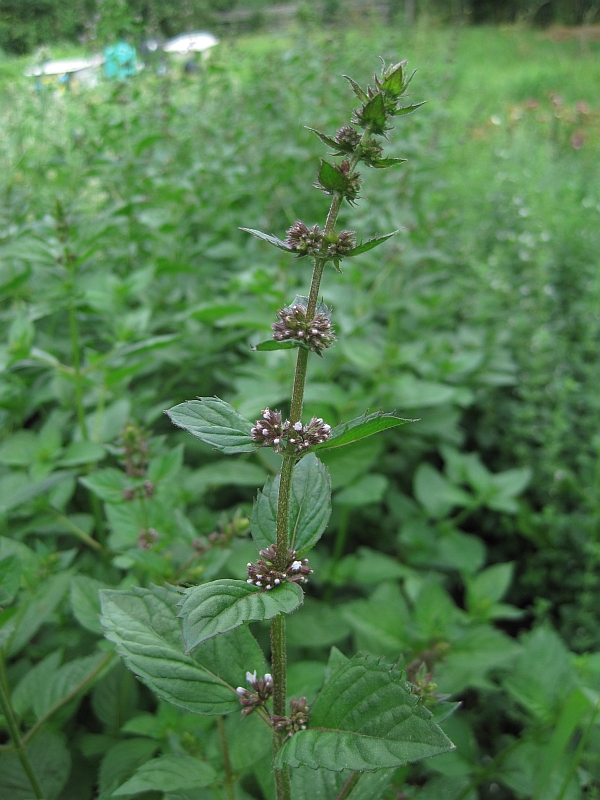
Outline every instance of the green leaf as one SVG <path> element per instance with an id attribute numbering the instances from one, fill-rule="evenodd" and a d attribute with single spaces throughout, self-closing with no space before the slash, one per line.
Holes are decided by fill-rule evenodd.
<path id="1" fill-rule="evenodd" d="M 367 94 L 363 91 L 357 82 L 347 75 L 343 75 L 344 79 L 348 80 L 354 92 L 357 97 L 361 102 L 365 102 L 369 99 Z"/>
<path id="2" fill-rule="evenodd" d="M 344 174 L 333 165 L 323 159 L 320 159 L 320 166 L 318 172 L 318 180 L 320 185 L 326 190 L 330 192 L 335 192 L 346 193 L 348 181 Z"/>
<path id="3" fill-rule="evenodd" d="M 554 729 L 543 760 L 538 771 L 535 789 L 532 800 L 544 800 L 547 796 L 547 789 L 557 765 L 569 750 L 569 745 L 571 738 L 577 727 L 581 724 L 591 705 L 590 700 L 580 689 L 576 689 L 570 696 L 563 707 Z"/>
<path id="4" fill-rule="evenodd" d="M 378 503 L 382 500 L 384 494 L 389 484 L 388 478 L 383 475 L 371 473 L 363 476 L 356 481 L 345 488 L 336 495 L 336 502 L 346 506 L 352 508 Z"/>
<path id="5" fill-rule="evenodd" d="M 421 463 L 416 471 L 414 479 L 414 495 L 424 508 L 430 517 L 438 519 L 445 516 L 456 506 L 469 506 L 473 500 L 468 493 L 452 484 L 429 463 Z"/>
<path id="6" fill-rule="evenodd" d="M 102 759 L 99 770 L 98 780 L 100 796 L 105 797 L 134 773 L 137 769 L 151 758 L 158 748 L 159 744 L 151 739 L 147 738 L 133 738 L 118 742 L 108 749 Z"/>
<path id="7" fill-rule="evenodd" d="M 14 553 L 0 559 L 0 606 L 9 605 L 14 599 L 20 587 L 21 571 L 21 565 L 18 556 Z"/>
<path id="8" fill-rule="evenodd" d="M 292 772 L 292 794 L 295 800 L 333 800 L 338 797 L 340 791 L 352 774 L 348 771 L 337 773 L 324 770 L 312 770 L 306 767 L 302 767 Z M 378 770 L 377 772 L 363 773 L 347 796 L 345 800 L 381 800 L 392 779 L 393 771 L 385 770 Z"/>
<path id="9" fill-rule="evenodd" d="M 65 571 L 58 574 L 49 576 L 38 588 L 36 592 L 21 607 L 18 614 L 10 621 L 16 624 L 8 649 L 10 656 L 16 655 L 31 639 L 43 624 L 47 622 L 53 615 L 56 608 L 63 599 L 67 591 L 73 576 L 70 571 Z"/>
<path id="10" fill-rule="evenodd" d="M 367 165 L 378 169 L 385 169 L 396 166 L 400 165 L 408 160 L 403 158 L 398 158 L 388 157 L 386 158 L 379 159 L 376 161 L 372 161 Z"/>
<path id="11" fill-rule="evenodd" d="M 397 116 L 409 114 L 413 112 L 420 107 L 425 104 L 426 100 L 421 102 L 404 107 L 396 109 L 392 112 L 392 116 Z"/>
<path id="12" fill-rule="evenodd" d="M 104 447 L 93 442 L 85 441 L 77 441 L 70 444 L 62 455 L 58 462 L 59 466 L 67 467 L 96 462 L 102 460 L 105 455 L 105 451 Z"/>
<path id="13" fill-rule="evenodd" d="M 71 471 L 56 471 L 47 477 L 37 481 L 29 479 L 24 480 L 22 484 L 12 488 L 10 484 L 11 479 L 22 476 L 14 474 L 10 474 L 4 478 L 0 484 L 0 515 L 6 514 L 13 509 L 31 500 L 41 494 L 48 494 L 48 492 L 59 484 L 74 477 L 74 473 Z"/>
<path id="14" fill-rule="evenodd" d="M 28 430 L 20 430 L 5 440 L 0 447 L 0 463 L 15 466 L 28 466 L 37 460 L 39 450 L 38 437 L 34 431 Z"/>
<path id="15" fill-rule="evenodd" d="M 470 611 L 486 607 L 501 600 L 511 584 L 514 570 L 514 561 L 505 563 L 496 564 L 482 571 L 468 581 L 467 590 L 467 604 Z"/>
<path id="16" fill-rule="evenodd" d="M 195 437 L 218 450 L 228 454 L 255 451 L 258 445 L 251 440 L 252 423 L 240 414 L 229 404 L 217 398 L 206 397 L 185 402 L 173 407 L 165 412 L 174 424 L 190 433 Z"/>
<path id="17" fill-rule="evenodd" d="M 344 257 L 350 257 L 362 254 L 376 247 L 398 233 L 401 230 L 399 229 L 388 234 L 380 236 L 376 236 L 370 239 L 366 242 L 362 242 L 354 248 L 347 252 Z"/>
<path id="18" fill-rule="evenodd" d="M 44 800 L 56 800 L 68 780 L 71 764 L 71 758 L 62 735 L 43 729 L 28 745 L 26 749 L 29 760 L 44 792 Z M 34 794 L 28 777 L 15 752 L 3 752 L 0 756 L 0 796 L 6 800 L 33 800 Z"/>
<path id="19" fill-rule="evenodd" d="M 285 764 L 295 767 L 305 765 L 313 769 L 321 767 L 335 771 L 349 770 L 372 771 L 384 768 L 392 768 L 452 750 L 452 743 L 432 720 L 432 715 L 425 709 L 395 666 L 363 656 L 357 655 L 335 673 L 325 685 L 311 709 L 309 727 L 306 731 L 299 731 L 286 741 L 275 758 L 274 765 L 279 769 Z"/>
<path id="20" fill-rule="evenodd" d="M 571 655 L 559 635 L 548 626 L 544 625 L 523 637 L 523 649 L 513 666 L 511 673 L 503 681 L 504 687 L 512 697 L 529 711 L 532 715 L 545 723 L 554 725 L 559 709 L 576 686 L 577 679 Z"/>
<path id="21" fill-rule="evenodd" d="M 509 669 L 518 654 L 519 648 L 513 639 L 490 625 L 483 624 L 470 627 L 452 641 L 452 646 L 442 663 L 436 666 L 436 682 L 444 693 L 458 694 L 470 687 L 481 690 L 494 690 L 497 685 L 488 678 L 490 670 Z"/>
<path id="22" fill-rule="evenodd" d="M 241 227 L 239 229 L 252 235 L 274 246 L 287 252 L 295 252 L 291 247 L 274 235 L 267 234 L 257 230 Z"/>
<path id="23" fill-rule="evenodd" d="M 267 340 L 260 343 L 253 347 L 252 349 L 256 351 L 271 351 L 289 349 L 294 349 L 299 347 L 310 351 L 310 347 L 305 342 L 293 339 L 292 339 L 278 341 L 274 340 Z"/>
<path id="24" fill-rule="evenodd" d="M 301 554 L 305 553 L 317 543 L 326 528 L 331 511 L 331 485 L 328 470 L 314 454 L 310 453 L 296 464 L 293 471 L 290 501 L 289 534 L 290 546 Z M 273 479 L 269 479 L 255 501 L 251 518 L 251 530 L 254 541 L 259 549 L 265 548 L 276 542 L 276 523 L 280 473 Z"/>
<path id="25" fill-rule="evenodd" d="M 327 145 L 337 151 L 341 150 L 340 144 L 330 137 L 324 134 L 319 131 L 308 126 L 305 126 L 307 129 L 315 134 Z"/>
<path id="26" fill-rule="evenodd" d="M 82 484 L 105 502 L 110 503 L 121 503 L 125 502 L 124 495 L 124 490 L 131 486 L 132 480 L 122 471 L 115 468 L 107 468 L 102 470 L 96 470 L 92 474 L 79 479 Z"/>
<path id="27" fill-rule="evenodd" d="M 164 755 L 146 762 L 137 769 L 136 773 L 113 793 L 113 797 L 135 794 L 150 791 L 174 791 L 206 787 L 216 780 L 217 774 L 212 766 L 189 755 L 182 753 L 177 755 Z"/>
<path id="28" fill-rule="evenodd" d="M 328 603 L 319 601 L 313 598 L 306 597 L 301 614 L 291 615 L 287 621 L 286 629 L 289 644 L 300 647 L 327 647 L 344 639 L 350 634 L 350 628 L 342 617 L 340 608 L 333 607 Z M 309 636 L 306 631 L 310 631 Z"/>
<path id="29" fill-rule="evenodd" d="M 181 629 L 181 622 L 175 615 L 175 603 L 182 599 L 178 591 L 154 588 L 150 589 L 133 588 L 127 591 L 105 591 L 101 592 L 102 622 L 106 637 L 116 644 L 117 651 L 129 668 L 153 691 L 161 698 L 185 710 L 200 714 L 213 715 L 225 714 L 239 710 L 239 698 L 234 688 L 245 683 L 245 672 L 256 670 L 262 675 L 266 670 L 263 654 L 246 626 L 224 635 L 215 637 L 199 646 L 192 655 L 187 654 Z"/>
<path id="30" fill-rule="evenodd" d="M 361 121 L 361 127 L 365 128 L 369 127 L 374 134 L 383 135 L 386 129 L 386 114 L 384 102 L 384 98 L 382 93 L 377 93 L 374 97 L 369 100 L 362 108 L 360 117 Z"/>
<path id="31" fill-rule="evenodd" d="M 240 626 L 245 622 L 271 619 L 281 613 L 291 613 L 303 602 L 303 592 L 296 583 L 284 583 L 268 591 L 239 580 L 222 579 L 186 590 L 179 615 L 183 620 L 183 636 L 189 653 L 203 642 L 219 634 L 228 632 Z"/>
<path id="32" fill-rule="evenodd" d="M 404 419 L 397 417 L 393 413 L 385 413 L 381 411 L 370 414 L 367 412 L 356 418 L 333 428 L 330 439 L 325 442 L 314 447 L 313 451 L 326 450 L 347 445 L 377 433 L 415 420 Z"/>
<path id="33" fill-rule="evenodd" d="M 264 469 L 253 463 L 239 460 L 223 459 L 206 465 L 186 476 L 184 484 L 186 490 L 196 495 L 201 495 L 211 487 L 224 486 L 246 486 L 257 487 L 264 483 L 267 478 L 267 474 Z"/>
<path id="34" fill-rule="evenodd" d="M 381 85 L 384 92 L 394 98 L 398 98 L 403 92 L 405 88 L 403 69 L 407 62 L 403 61 L 385 70 L 384 73 L 386 76 Z"/>
<path id="35" fill-rule="evenodd" d="M 37 682 L 32 699 L 34 714 L 38 720 L 45 716 L 50 710 L 61 705 L 68 699 L 74 698 L 84 690 L 90 689 L 93 681 L 97 680 L 101 675 L 103 671 L 102 667 L 108 665 L 106 653 L 97 653 L 92 655 L 74 660 L 63 665 L 50 675 L 42 682 Z"/>
<path id="36" fill-rule="evenodd" d="M 105 734 L 116 736 L 123 726 L 138 710 L 140 692 L 138 683 L 135 677 L 122 661 L 118 661 L 112 670 L 101 679 L 94 687 L 91 694 L 91 705 L 95 716 L 103 724 Z"/>

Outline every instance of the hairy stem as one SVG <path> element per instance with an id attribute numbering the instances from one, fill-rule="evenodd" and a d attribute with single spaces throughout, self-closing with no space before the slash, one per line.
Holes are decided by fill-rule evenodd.
<path id="1" fill-rule="evenodd" d="M 20 734 L 10 699 L 8 688 L 4 679 L 4 670 L 2 665 L 2 680 L 0 680 L 0 706 L 5 717 L 10 737 L 17 755 L 31 785 L 36 800 L 45 800 L 44 792 L 41 786 L 30 761 Z"/>
<path id="2" fill-rule="evenodd" d="M 275 565 L 278 570 L 285 571 L 289 544 L 289 507 L 293 470 L 296 459 L 293 453 L 284 453 L 279 487 L 276 526 L 276 544 L 277 553 Z M 273 702 L 274 714 L 286 716 L 287 684 L 287 663 L 284 615 L 280 615 L 271 621 L 271 654 L 273 683 L 274 687 Z M 308 364 L 308 350 L 298 349 L 295 374 L 291 401 L 290 420 L 291 426 L 301 420 Z M 321 254 L 315 260 L 310 289 L 307 313 L 308 320 L 315 314 L 323 271 L 327 260 L 326 254 L 327 244 L 325 240 Z M 291 800 L 291 785 L 288 767 L 283 770 L 275 770 L 277 800 Z M 325 236 L 334 231 L 344 194 L 334 191 L 324 230 Z M 360 158 L 362 144 L 370 134 L 370 128 L 366 128 L 350 163 L 350 172 L 355 168 Z M 274 756 L 283 744 L 284 735 L 275 732 L 273 739 Z"/>
<path id="3" fill-rule="evenodd" d="M 223 717 L 219 716 L 217 719 L 217 724 L 223 758 L 225 776 L 225 780 L 224 784 L 226 793 L 228 800 L 234 800 L 234 777 L 231 764 L 228 745 Z"/>

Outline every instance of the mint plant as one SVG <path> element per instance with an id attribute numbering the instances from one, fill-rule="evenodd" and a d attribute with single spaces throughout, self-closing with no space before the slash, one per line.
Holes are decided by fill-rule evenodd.
<path id="1" fill-rule="evenodd" d="M 221 579 L 188 588 L 136 588 L 102 591 L 102 626 L 129 668 L 161 698 L 189 711 L 220 716 L 241 711 L 240 726 L 248 715 L 256 714 L 273 734 L 273 767 L 277 800 L 292 800 L 290 769 L 305 766 L 348 774 L 336 797 L 349 797 L 363 772 L 390 769 L 453 749 L 453 745 L 434 721 L 417 687 L 406 680 L 397 665 L 358 654 L 349 659 L 333 648 L 323 688 L 310 708 L 305 697 L 287 698 L 286 616 L 300 608 L 312 572 L 307 555 L 324 533 L 331 511 L 331 483 L 327 469 L 318 456 L 322 451 L 338 448 L 408 422 L 392 413 L 372 412 L 334 426 L 317 416 L 303 423 L 302 413 L 309 358 L 335 345 L 332 310 L 319 300 L 322 275 L 328 262 L 339 272 L 341 262 L 374 248 L 393 236 L 394 232 L 357 243 L 355 231 L 335 229 L 342 201 L 355 205 L 362 185 L 358 164 L 382 170 L 401 164 L 405 159 L 384 157 L 381 139 L 386 139 L 393 118 L 413 112 L 421 103 L 401 105 L 412 77 L 403 62 L 385 67 L 365 92 L 352 78 L 347 78 L 360 103 L 349 124 L 341 127 L 333 137 L 313 131 L 331 149 L 336 161 L 321 160 L 314 186 L 332 198 L 324 229 L 298 221 L 288 229 L 286 239 L 251 229 L 242 229 L 290 254 L 314 262 L 310 291 L 277 312 L 272 339 L 256 346 L 257 351 L 296 349 L 297 359 L 288 419 L 278 410 L 266 408 L 254 423 L 221 398 L 205 397 L 178 404 L 166 412 L 174 424 L 224 454 L 252 453 L 268 447 L 281 457 L 281 468 L 257 496 L 251 518 L 251 533 L 259 554 L 243 579 Z M 271 666 L 267 669 L 265 657 L 249 628 L 249 623 L 270 620 Z M 153 769 L 162 781 L 173 765 L 150 762 L 143 788 L 163 788 L 151 780 Z M 198 788 L 215 782 L 213 767 L 197 767 L 192 783 Z M 224 784 L 232 797 L 231 775 Z M 224 764 L 228 763 L 224 740 Z"/>

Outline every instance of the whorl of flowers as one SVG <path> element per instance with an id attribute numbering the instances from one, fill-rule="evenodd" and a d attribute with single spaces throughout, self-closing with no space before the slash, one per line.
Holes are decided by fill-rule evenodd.
<path id="1" fill-rule="evenodd" d="M 289 422 L 282 423 L 282 416 L 280 411 L 271 411 L 268 407 L 261 412 L 263 420 L 257 420 L 255 425 L 251 430 L 251 437 L 253 441 L 262 443 L 265 446 L 272 446 L 278 453 L 286 444 L 285 438 L 289 429 Z"/>
<path id="2" fill-rule="evenodd" d="M 288 438 L 289 443 L 295 446 L 297 451 L 301 452 L 313 446 L 323 443 L 329 439 L 331 435 L 331 426 L 324 422 L 322 418 L 312 417 L 308 425 L 303 425 L 299 421 L 290 427 Z"/>
<path id="3" fill-rule="evenodd" d="M 240 703 L 243 707 L 241 713 L 245 716 L 249 714 L 256 708 L 260 706 L 264 706 L 273 693 L 273 682 L 271 674 L 267 673 L 263 678 L 257 678 L 256 670 L 252 673 L 246 671 L 246 679 L 253 691 L 250 691 L 243 687 L 237 687 L 236 692 L 238 694 Z"/>
<path id="4" fill-rule="evenodd" d="M 288 307 L 277 311 L 278 321 L 271 325 L 273 332 L 273 339 L 277 341 L 290 340 L 290 339 L 302 341 L 314 352 L 319 352 L 331 346 L 336 339 L 332 329 L 331 321 L 327 314 L 317 311 L 311 319 L 307 319 L 307 307 L 296 303 Z"/>
<path id="5" fill-rule="evenodd" d="M 356 235 L 354 231 L 348 230 L 343 230 L 338 234 L 331 234 L 329 239 L 334 239 L 334 241 L 330 241 L 327 252 L 328 257 L 336 259 L 341 259 L 356 246 Z"/>
<path id="6" fill-rule="evenodd" d="M 298 421 L 292 426 L 289 421 L 282 422 L 281 412 L 267 408 L 262 411 L 263 419 L 257 420 L 251 431 L 251 437 L 254 442 L 260 443 L 264 446 L 272 446 L 277 453 L 286 449 L 287 445 L 292 445 L 296 453 L 301 453 L 313 446 L 323 443 L 331 437 L 331 426 L 324 422 L 322 418 L 312 417 L 307 426 Z"/>
<path id="7" fill-rule="evenodd" d="M 271 545 L 259 552 L 260 558 L 254 563 L 249 561 L 247 565 L 248 583 L 269 591 L 283 583 L 289 582 L 298 583 L 306 583 L 309 575 L 313 572 L 308 565 L 308 559 L 299 557 L 295 550 L 289 548 L 285 572 L 278 570 L 274 566 L 277 552 L 276 545 Z"/>
<path id="8" fill-rule="evenodd" d="M 350 204 L 354 204 L 358 197 L 362 182 L 360 178 L 360 174 L 356 172 L 351 172 L 351 166 L 349 161 L 343 160 L 340 165 L 334 165 L 347 179 L 346 189 L 344 195 L 347 200 Z"/>
<path id="9" fill-rule="evenodd" d="M 340 128 L 336 133 L 334 138 L 339 147 L 340 151 L 350 153 L 354 152 L 360 142 L 361 136 L 354 128 L 349 125 L 347 125 Z"/>
<path id="10" fill-rule="evenodd" d="M 374 138 L 370 138 L 365 142 L 364 142 L 361 148 L 361 160 L 368 166 L 377 166 L 377 165 L 381 158 L 383 153 L 383 148 Z"/>
<path id="11" fill-rule="evenodd" d="M 308 255 L 315 256 L 319 255 L 323 240 L 323 234 L 318 225 L 316 223 L 311 230 L 302 222 L 298 219 L 287 231 L 287 236 L 285 242 L 291 250 L 297 253 L 298 258 L 303 257 Z"/>
<path id="12" fill-rule="evenodd" d="M 292 737 L 298 730 L 306 730 L 309 719 L 307 700 L 306 697 L 302 697 L 297 700 L 293 699 L 290 700 L 290 716 L 271 715 L 271 722 L 275 730 L 288 732 L 287 738 Z"/>

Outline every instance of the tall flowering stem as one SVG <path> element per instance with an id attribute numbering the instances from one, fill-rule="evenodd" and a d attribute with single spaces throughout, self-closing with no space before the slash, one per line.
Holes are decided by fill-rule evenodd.
<path id="1" fill-rule="evenodd" d="M 265 409 L 251 432 L 252 440 L 274 448 L 283 458 L 279 481 L 276 527 L 276 552 L 272 562 L 273 574 L 281 575 L 286 571 L 290 544 L 288 538 L 290 499 L 294 466 L 307 449 L 329 438 L 332 428 L 316 417 L 306 427 L 301 423 L 309 352 L 320 353 L 335 341 L 327 307 L 317 305 L 324 266 L 330 260 L 338 271 L 341 260 L 370 250 L 394 234 L 379 236 L 357 245 L 354 232 L 345 230 L 337 233 L 335 229 L 342 201 L 354 206 L 359 198 L 361 179 L 355 169 L 359 162 L 379 170 L 401 164 L 405 159 L 382 157 L 383 149 L 375 137 L 386 137 L 391 118 L 413 112 L 421 103 L 402 107 L 399 103 L 412 79 L 404 74 L 405 61 L 382 69 L 381 76 L 375 76 L 374 87 L 364 91 L 353 79 L 347 78 L 361 106 L 353 112 L 351 123 L 340 128 L 333 138 L 311 129 L 341 160 L 340 164 L 321 159 L 315 187 L 332 196 L 324 230 L 315 225 L 311 228 L 299 220 L 287 231 L 287 239 L 283 241 L 272 235 L 244 228 L 248 232 L 300 258 L 310 256 L 314 261 L 309 297 L 297 297 L 294 304 L 278 311 L 278 321 L 273 324 L 274 340 L 286 347 L 298 347 L 289 421 L 282 421 L 281 413 Z M 271 635 L 274 718 L 286 719 L 286 651 L 285 616 L 281 614 L 271 620 Z M 275 770 L 277 800 L 291 800 L 290 772 L 285 768 Z M 274 725 L 274 756 L 279 751 L 287 734 L 283 725 Z M 296 723 L 301 726 L 304 711 L 296 709 Z M 262 343 L 256 349 L 280 349 L 270 346 Z M 255 577 L 262 584 L 262 567 Z M 254 573 L 249 574 L 249 582 L 255 582 Z"/>
<path id="2" fill-rule="evenodd" d="M 273 713 L 283 718 L 286 714 L 287 679 L 286 624 L 285 615 L 281 614 L 271 621 L 271 664 L 274 688 L 273 697 Z M 276 526 L 277 544 L 276 568 L 281 571 L 285 570 L 289 544 L 288 529 L 290 496 L 293 470 L 297 457 L 295 452 L 289 452 L 289 447 L 283 453 L 283 460 L 279 487 Z M 310 289 L 306 318 L 310 320 L 315 315 L 323 272 L 327 259 L 327 236 L 334 231 L 344 195 L 341 191 L 336 191 L 333 195 L 325 226 L 321 253 L 315 260 Z M 309 350 L 298 348 L 295 375 L 291 401 L 290 422 L 291 426 L 301 421 L 307 373 Z M 291 784 L 289 770 L 286 766 L 284 771 L 275 770 L 275 778 L 278 800 L 291 800 Z M 365 130 L 350 162 L 350 171 L 354 170 L 360 159 L 363 142 L 368 140 L 371 133 L 370 125 Z M 275 730 L 273 734 L 273 746 L 274 754 L 278 751 L 286 737 L 286 732 Z"/>

